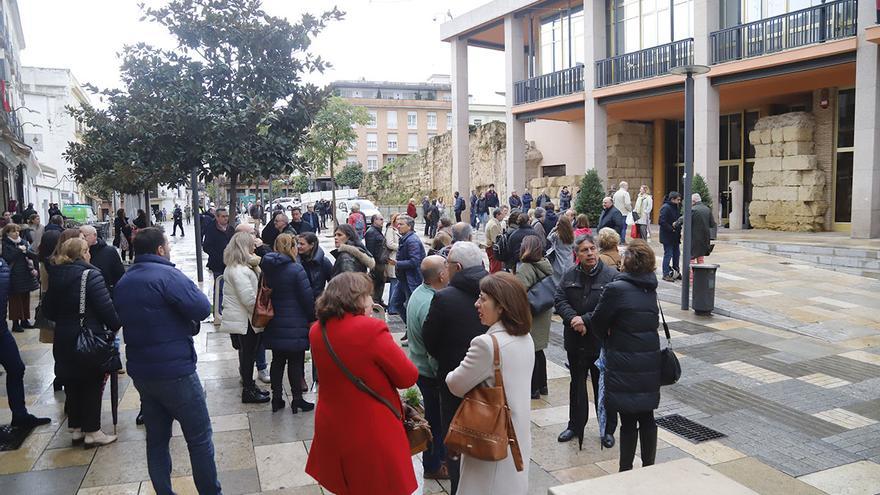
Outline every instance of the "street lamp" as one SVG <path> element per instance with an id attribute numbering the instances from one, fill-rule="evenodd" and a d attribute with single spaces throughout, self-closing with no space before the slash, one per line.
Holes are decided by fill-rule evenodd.
<path id="1" fill-rule="evenodd" d="M 690 277 L 692 205 L 691 200 L 694 161 L 694 86 L 693 75 L 698 74 L 704 74 L 710 71 L 710 67 L 694 64 L 674 67 L 669 70 L 673 74 L 685 76 L 685 145 L 684 149 L 685 161 L 685 166 L 683 178 L 684 228 L 684 235 L 683 244 L 681 309 L 687 311 L 689 307 L 690 293 Z"/>

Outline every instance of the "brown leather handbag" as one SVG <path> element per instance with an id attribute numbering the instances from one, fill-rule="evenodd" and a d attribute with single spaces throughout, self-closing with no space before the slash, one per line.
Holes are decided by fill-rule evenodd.
<path id="1" fill-rule="evenodd" d="M 251 323 L 253 327 L 262 328 L 267 326 L 274 316 L 274 310 L 271 298 L 272 290 L 266 283 L 264 276 L 261 273 L 259 280 L 259 286 L 252 316 Z"/>
<path id="2" fill-rule="evenodd" d="M 515 430 L 512 423 L 511 412 L 506 399 L 500 365 L 500 351 L 496 337 L 490 334 L 493 344 L 495 385 L 491 387 L 476 387 L 467 393 L 452 420 L 445 441 L 446 446 L 452 451 L 467 455 L 474 458 L 487 461 L 498 461 L 507 458 L 509 448 L 517 471 L 523 471 L 523 461 Z"/>
<path id="3" fill-rule="evenodd" d="M 361 379 L 353 374 L 344 364 L 335 352 L 330 344 L 325 325 L 321 325 L 322 336 L 329 355 L 347 378 L 360 390 L 366 393 L 386 406 L 403 425 L 408 439 L 411 455 L 415 455 L 428 449 L 433 439 L 431 429 L 422 412 L 401 400 L 403 415 L 388 400 L 372 389 Z"/>

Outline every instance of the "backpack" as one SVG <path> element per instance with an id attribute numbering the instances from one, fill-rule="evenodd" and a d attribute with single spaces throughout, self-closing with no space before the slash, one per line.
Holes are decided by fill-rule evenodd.
<path id="1" fill-rule="evenodd" d="M 356 216 L 353 226 L 355 230 L 359 237 L 363 237 L 365 233 L 366 228 L 366 224 L 364 215 L 360 214 Z"/>
<path id="2" fill-rule="evenodd" d="M 497 235 L 493 243 L 492 248 L 495 259 L 502 261 L 506 261 L 508 257 L 510 249 L 509 246 L 509 233 L 503 232 Z"/>

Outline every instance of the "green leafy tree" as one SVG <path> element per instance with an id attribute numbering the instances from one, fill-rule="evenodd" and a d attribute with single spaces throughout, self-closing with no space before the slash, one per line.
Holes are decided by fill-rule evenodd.
<path id="1" fill-rule="evenodd" d="M 587 214 L 592 225 L 596 225 L 602 212 L 602 201 L 605 196 L 604 188 L 597 172 L 595 169 L 590 169 L 584 176 L 581 182 L 580 190 L 575 203 L 575 208 L 578 214 Z"/>
<path id="2" fill-rule="evenodd" d="M 270 189 L 272 197 L 276 198 L 281 196 L 285 187 L 287 185 L 285 181 L 280 179 L 275 179 L 270 182 Z"/>
<path id="3" fill-rule="evenodd" d="M 308 192 L 309 188 L 309 181 L 307 177 L 303 175 L 296 175 L 291 182 L 292 189 L 295 193 L 302 194 Z"/>
<path id="4" fill-rule="evenodd" d="M 365 178 L 365 174 L 361 165 L 359 164 L 346 164 L 336 176 L 336 181 L 339 185 L 346 186 L 350 188 L 359 188 Z"/>
<path id="5" fill-rule="evenodd" d="M 708 186 L 704 178 L 699 174 L 695 174 L 692 187 L 692 192 L 700 194 L 702 202 L 711 209 L 713 205 L 712 195 L 711 194 Z M 685 198 L 685 200 L 690 200 L 689 198 Z"/>
<path id="6" fill-rule="evenodd" d="M 346 155 L 347 148 L 357 137 L 355 125 L 365 125 L 369 120 L 369 116 L 365 108 L 352 105 L 340 97 L 330 97 L 313 119 L 301 157 L 307 165 L 307 169 L 312 173 L 322 173 L 329 168 L 330 181 L 335 184 L 335 167 L 337 162 Z M 332 210 L 336 209 L 335 185 L 331 192 L 332 200 Z M 337 218 L 333 214 L 334 224 Z"/>

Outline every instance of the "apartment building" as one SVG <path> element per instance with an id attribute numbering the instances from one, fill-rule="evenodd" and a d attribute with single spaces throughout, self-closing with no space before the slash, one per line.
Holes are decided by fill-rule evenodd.
<path id="1" fill-rule="evenodd" d="M 877 7 L 869 0 L 607 0 L 568 1 L 496 0 L 441 25 L 441 39 L 450 43 L 452 59 L 453 179 L 456 190 L 467 190 L 467 46 L 504 51 L 507 119 L 507 165 L 504 192 L 524 189 L 528 179 L 522 151 L 533 126 L 549 122 L 566 131 L 566 138 L 549 141 L 554 150 L 568 148 L 565 174 L 574 175 L 594 167 L 610 189 L 621 179 L 651 186 L 657 200 L 670 190 L 681 190 L 683 159 L 684 78 L 669 72 L 673 67 L 696 64 L 710 67 L 709 73 L 695 77 L 695 172 L 706 178 L 715 196 L 716 215 L 726 223 L 731 211 L 741 211 L 754 226 L 803 231 L 843 230 L 858 238 L 880 237 L 880 89 L 878 55 L 880 36 Z"/>

